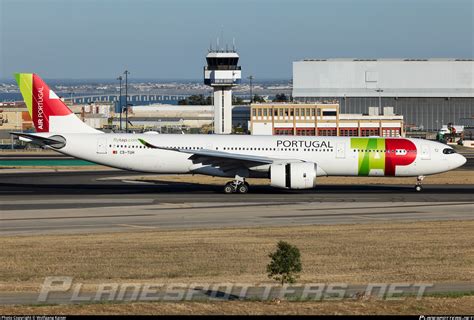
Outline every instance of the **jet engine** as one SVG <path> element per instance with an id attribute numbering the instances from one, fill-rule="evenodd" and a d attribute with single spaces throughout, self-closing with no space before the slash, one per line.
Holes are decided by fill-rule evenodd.
<path id="1" fill-rule="evenodd" d="M 272 164 L 270 167 L 270 172 L 271 186 L 282 188 L 291 189 L 307 189 L 314 188 L 316 184 L 317 168 L 317 164 L 312 162 L 293 162 L 295 163 L 290 163 Z"/>

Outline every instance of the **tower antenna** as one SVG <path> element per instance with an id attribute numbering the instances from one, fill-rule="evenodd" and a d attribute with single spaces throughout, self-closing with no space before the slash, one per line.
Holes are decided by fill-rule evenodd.
<path id="1" fill-rule="evenodd" d="M 224 38 L 224 27 L 222 24 L 221 29 L 221 34 L 222 46 L 221 51 L 224 51 L 224 47 L 223 46 L 225 41 Z"/>

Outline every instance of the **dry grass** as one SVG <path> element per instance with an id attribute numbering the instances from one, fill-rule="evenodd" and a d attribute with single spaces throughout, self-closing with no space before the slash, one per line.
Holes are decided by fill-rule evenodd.
<path id="1" fill-rule="evenodd" d="M 345 185 L 363 184 L 398 185 L 413 185 L 417 180 L 413 177 L 390 177 L 386 178 L 376 177 L 317 177 L 317 184 L 328 185 L 336 184 Z M 222 185 L 229 181 L 229 178 L 214 177 L 199 175 L 153 175 L 130 177 L 125 178 L 128 180 L 156 181 L 173 182 L 181 182 L 211 185 Z M 466 170 L 457 170 L 426 177 L 423 183 L 428 184 L 474 184 L 474 171 Z M 270 181 L 267 179 L 246 179 L 252 185 L 269 185 Z"/>
<path id="2" fill-rule="evenodd" d="M 400 282 L 431 281 L 435 282 L 470 281 L 474 275 L 474 221 L 441 221 L 437 222 L 424 222 L 348 225 L 286 227 L 175 231 L 157 231 L 76 235 L 18 236 L 0 237 L 0 290 L 36 290 L 46 276 L 74 276 L 75 280 L 91 284 L 111 280 L 119 282 L 152 280 L 162 282 L 212 282 L 233 282 L 256 283 L 268 281 L 265 272 L 269 252 L 273 250 L 277 241 L 286 240 L 298 246 L 302 252 L 303 271 L 300 282 L 341 282 L 366 284 L 370 282 Z"/>
<path id="3" fill-rule="evenodd" d="M 0 306 L 0 314 L 74 314 L 83 315 L 106 314 L 167 314 L 174 315 L 197 314 L 201 315 L 210 314 L 243 314 L 247 315 L 270 314 L 331 314 L 335 315 L 356 314 L 446 314 L 472 314 L 474 310 L 474 296 L 466 296 L 459 298 L 424 298 L 418 301 L 412 298 L 401 301 L 380 301 L 376 300 L 362 301 L 342 301 L 304 302 L 284 302 L 279 303 L 269 302 L 242 302 L 238 301 L 228 302 L 195 302 L 173 303 L 160 302 L 154 303 L 99 304 L 73 305 L 45 306 Z"/>

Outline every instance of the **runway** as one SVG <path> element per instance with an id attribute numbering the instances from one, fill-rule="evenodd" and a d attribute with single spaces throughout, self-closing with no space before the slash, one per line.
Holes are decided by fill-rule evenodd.
<path id="1" fill-rule="evenodd" d="M 404 201 L 438 202 L 471 201 L 474 194 L 474 185 L 425 185 L 422 193 L 413 192 L 413 185 L 317 185 L 316 189 L 306 190 L 289 190 L 274 188 L 267 186 L 251 186 L 251 193 L 243 195 L 237 194 L 227 195 L 222 193 L 222 186 L 214 185 L 201 185 L 188 183 L 160 182 L 153 184 L 130 183 L 126 181 L 127 176 L 144 175 L 139 173 L 119 170 L 93 171 L 64 171 L 32 172 L 17 170 L 13 173 L 0 173 L 0 200 L 31 200 L 35 199 L 50 200 L 82 198 L 86 196 L 90 199 L 106 197 L 123 199 L 124 194 L 129 198 L 140 199 L 150 199 L 171 203 L 220 201 L 249 202 L 286 202 L 290 201 L 347 202 L 354 202 L 367 201 L 371 202 Z M 121 180 L 113 179 L 118 177 L 125 177 Z"/>
<path id="2" fill-rule="evenodd" d="M 474 206 L 473 185 L 427 185 L 423 193 L 416 193 L 411 186 L 322 185 L 313 190 L 297 191 L 280 190 L 265 186 L 254 186 L 251 193 L 243 195 L 237 194 L 227 195 L 222 193 L 221 187 L 180 183 L 134 184 L 121 181 L 103 179 L 118 176 L 137 175 L 117 170 L 109 171 L 30 173 L 4 173 L 0 175 L 0 235 L 66 233 L 171 229 L 271 226 L 318 224 L 365 223 L 395 221 L 431 220 L 460 220 L 473 219 Z"/>

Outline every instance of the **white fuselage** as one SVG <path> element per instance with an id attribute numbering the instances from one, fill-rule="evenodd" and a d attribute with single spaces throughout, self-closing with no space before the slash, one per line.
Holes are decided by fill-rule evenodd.
<path id="1" fill-rule="evenodd" d="M 216 176 L 234 176 L 235 172 L 224 171 L 210 165 L 192 162 L 191 154 L 177 151 L 147 148 L 138 140 L 139 138 L 159 147 L 189 150 L 211 150 L 236 154 L 251 155 L 276 159 L 275 162 L 312 162 L 317 163 L 317 176 L 420 176 L 434 174 L 451 170 L 463 165 L 467 161 L 464 157 L 455 153 L 446 154 L 442 151 L 448 147 L 441 143 L 417 139 L 367 137 L 369 138 L 344 137 L 276 136 L 218 135 L 183 135 L 76 133 L 60 133 L 66 140 L 66 146 L 57 151 L 71 156 L 112 167 L 128 170 L 155 173 L 199 173 Z M 268 176 L 269 165 L 260 165 L 249 169 L 249 176 Z M 407 150 L 403 147 L 392 148 L 384 147 L 386 139 L 396 144 L 402 142 L 416 146 L 415 150 Z M 411 157 L 409 164 L 397 165 L 405 157 Z M 387 166 L 394 166 L 394 174 L 387 174 Z M 54 136 L 54 132 L 40 135 L 47 137 Z M 364 145 L 370 140 L 369 145 L 365 148 Z"/>

